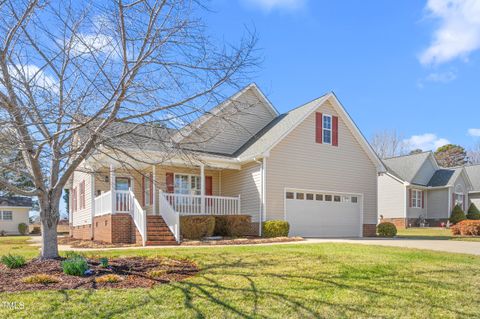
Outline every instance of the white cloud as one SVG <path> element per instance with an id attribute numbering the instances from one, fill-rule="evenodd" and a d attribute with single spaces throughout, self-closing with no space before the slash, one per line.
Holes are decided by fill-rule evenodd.
<path id="1" fill-rule="evenodd" d="M 444 138 L 440 138 L 435 134 L 430 133 L 426 133 L 421 135 L 414 135 L 407 139 L 403 141 L 408 149 L 412 150 L 416 149 L 420 149 L 425 151 L 432 150 L 436 150 L 437 148 L 446 144 L 450 144 L 450 141 Z"/>
<path id="2" fill-rule="evenodd" d="M 425 80 L 429 82 L 446 83 L 450 82 L 456 79 L 458 77 L 457 76 L 456 72 L 450 71 L 446 71 L 448 72 L 435 72 L 431 73 L 426 76 Z"/>
<path id="3" fill-rule="evenodd" d="M 110 54 L 115 55 L 116 46 L 114 41 L 112 37 L 106 35 L 100 34 L 79 34 L 75 40 L 72 49 L 72 53 L 76 55 L 89 54 L 99 54 L 97 53 Z"/>
<path id="4" fill-rule="evenodd" d="M 468 134 L 473 137 L 480 137 L 480 128 L 471 128 L 468 130 Z"/>
<path id="5" fill-rule="evenodd" d="M 49 75 L 42 69 L 35 65 L 31 64 L 27 64 L 23 65 L 19 64 L 9 65 L 8 67 L 10 75 L 13 79 L 14 85 L 18 85 L 23 87 L 23 83 L 28 82 L 28 84 L 33 91 L 40 90 L 55 92 L 59 90 L 57 80 L 53 77 Z M 4 91 L 5 87 L 1 84 L 0 90 Z"/>
<path id="6" fill-rule="evenodd" d="M 480 48 L 480 1 L 476 0 L 428 0 L 426 8 L 430 16 L 440 20 L 439 27 L 435 30 L 431 44 L 420 56 L 420 62 L 423 64 L 439 64 L 461 57 L 467 58 L 468 54 Z"/>
<path id="7" fill-rule="evenodd" d="M 270 11 L 273 9 L 296 10 L 300 9 L 305 6 L 307 0 L 241 0 L 245 3 L 250 6 L 259 8 L 266 11 Z"/>

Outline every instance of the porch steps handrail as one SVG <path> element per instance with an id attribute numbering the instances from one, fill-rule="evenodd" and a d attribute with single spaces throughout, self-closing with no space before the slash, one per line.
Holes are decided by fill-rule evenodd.
<path id="1" fill-rule="evenodd" d="M 140 234 L 142 238 L 142 245 L 145 246 L 147 239 L 147 216 L 146 212 L 136 198 L 133 192 L 130 189 L 129 194 L 129 198 L 131 205 L 131 215 L 136 227 Z"/>
<path id="2" fill-rule="evenodd" d="M 159 190 L 159 202 L 160 214 L 172 233 L 176 241 L 180 243 L 180 216 L 178 212 L 173 208 L 168 199 L 165 193 L 161 190 Z"/>
<path id="3" fill-rule="evenodd" d="M 100 216 L 112 213 L 112 193 L 111 191 L 107 191 L 98 196 L 94 199 L 95 204 L 94 209 L 95 207 L 95 216 Z"/>

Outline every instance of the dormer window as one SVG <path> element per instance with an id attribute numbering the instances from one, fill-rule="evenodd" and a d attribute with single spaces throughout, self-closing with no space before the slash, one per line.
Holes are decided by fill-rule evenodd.
<path id="1" fill-rule="evenodd" d="M 323 130 L 322 134 L 323 138 L 323 143 L 326 144 L 332 144 L 332 116 L 323 114 L 323 119 L 323 126 L 322 124 Z"/>

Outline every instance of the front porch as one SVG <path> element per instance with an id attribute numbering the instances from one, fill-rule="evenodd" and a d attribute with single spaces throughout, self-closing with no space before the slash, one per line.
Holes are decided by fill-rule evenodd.
<path id="1" fill-rule="evenodd" d="M 180 242 L 180 216 L 197 215 L 236 215 L 241 214 L 241 195 L 231 196 L 221 195 L 221 178 L 222 170 L 210 168 L 206 169 L 203 164 L 196 168 L 168 166 L 152 166 L 137 170 L 125 170 L 111 166 L 108 170 L 104 168 L 100 173 L 96 174 L 93 187 L 96 195 L 93 200 L 94 219 L 109 215 L 130 215 L 137 234 L 141 239 L 143 245 L 154 244 L 159 241 L 151 238 L 166 238 L 170 235 L 176 243 Z"/>

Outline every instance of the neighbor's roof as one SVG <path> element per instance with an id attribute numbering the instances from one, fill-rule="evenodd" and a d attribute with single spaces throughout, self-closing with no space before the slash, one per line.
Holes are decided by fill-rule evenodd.
<path id="1" fill-rule="evenodd" d="M 32 207 L 32 200 L 30 197 L 12 196 L 0 196 L 0 206 L 21 207 Z"/>
<path id="2" fill-rule="evenodd" d="M 461 173 L 463 169 L 463 167 L 459 167 L 455 168 L 442 168 L 436 171 L 432 177 L 427 185 L 427 186 L 434 187 L 440 187 L 449 185 L 453 185 L 455 181 Z"/>
<path id="3" fill-rule="evenodd" d="M 423 152 L 423 153 L 401 156 L 384 159 L 383 162 L 387 168 L 388 172 L 392 174 L 398 178 L 404 181 L 411 183 L 414 178 L 422 166 L 431 154 L 431 152 Z"/>
<path id="4" fill-rule="evenodd" d="M 473 191 L 478 192 L 480 192 L 480 164 L 476 165 L 474 165 L 466 166 L 465 169 L 469 177 L 473 187 Z"/>

